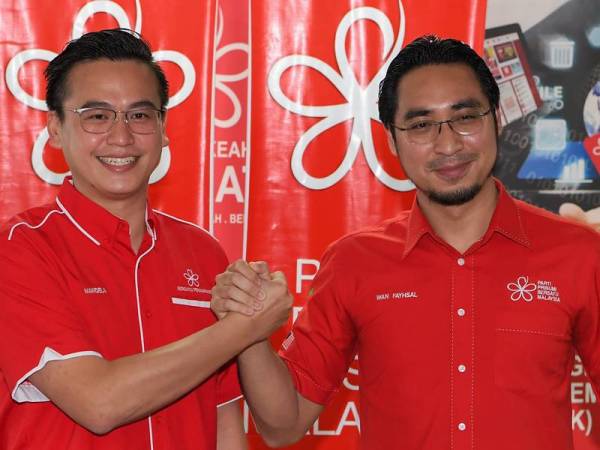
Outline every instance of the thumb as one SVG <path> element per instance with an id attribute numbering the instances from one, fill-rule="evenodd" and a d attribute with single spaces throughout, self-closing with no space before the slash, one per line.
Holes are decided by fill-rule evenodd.
<path id="1" fill-rule="evenodd" d="M 256 261 L 248 263 L 250 266 L 259 277 L 263 280 L 271 280 L 270 276 L 268 263 L 264 261 Z"/>

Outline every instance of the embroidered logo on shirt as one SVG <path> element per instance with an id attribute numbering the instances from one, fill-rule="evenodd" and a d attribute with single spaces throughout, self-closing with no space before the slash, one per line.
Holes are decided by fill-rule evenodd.
<path id="1" fill-rule="evenodd" d="M 180 285 L 176 287 L 177 291 L 182 292 L 191 292 L 198 293 L 209 294 L 212 292 L 208 289 L 204 289 L 199 287 L 200 286 L 199 277 L 198 273 L 195 273 L 191 268 L 187 268 L 182 274 L 184 278 L 187 283 L 187 286 Z"/>
<path id="2" fill-rule="evenodd" d="M 83 288 L 84 293 L 87 294 L 107 294 L 107 292 L 106 288 L 102 287 L 85 287 L 87 288 Z"/>
<path id="3" fill-rule="evenodd" d="M 531 302 L 533 298 L 532 292 L 536 290 L 536 285 L 533 283 L 529 283 L 528 277 L 522 276 L 518 278 L 516 283 L 511 282 L 507 284 L 507 289 L 512 292 L 511 297 L 511 301 L 517 301 L 521 299 L 527 302 Z"/>
<path id="4" fill-rule="evenodd" d="M 560 302 L 560 297 L 558 289 L 551 281 L 541 280 L 534 282 L 529 282 L 529 277 L 525 276 L 519 276 L 516 282 L 511 282 L 507 284 L 507 288 L 511 293 L 511 300 L 515 302 L 522 300 L 526 302 L 533 302 L 534 296 L 539 300 L 556 302 Z"/>
<path id="5" fill-rule="evenodd" d="M 399 292 L 393 292 L 378 294 L 375 295 L 375 299 L 378 301 L 394 300 L 411 299 L 417 299 L 418 295 L 416 291 L 401 291 Z"/>
<path id="6" fill-rule="evenodd" d="M 199 275 L 195 273 L 190 269 L 188 268 L 183 274 L 183 275 L 187 282 L 190 287 L 199 287 Z"/>

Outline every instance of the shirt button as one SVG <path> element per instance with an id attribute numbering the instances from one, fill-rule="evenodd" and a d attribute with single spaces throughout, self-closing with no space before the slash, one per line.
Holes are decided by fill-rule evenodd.
<path id="1" fill-rule="evenodd" d="M 462 258 L 458 258 L 457 262 L 459 266 L 464 266 L 465 262 L 464 258 L 460 257 Z"/>
<path id="2" fill-rule="evenodd" d="M 465 431 L 466 429 L 466 424 L 462 422 L 460 423 L 459 423 L 457 427 L 459 431 Z"/>
<path id="3" fill-rule="evenodd" d="M 465 316 L 466 312 L 463 308 L 459 308 L 457 311 L 458 316 L 462 317 Z"/>
<path id="4" fill-rule="evenodd" d="M 462 373 L 464 373 L 466 370 L 466 366 L 462 364 L 461 363 L 458 367 L 458 371 Z"/>
<path id="5" fill-rule="evenodd" d="M 152 316 L 152 312 L 148 310 L 145 312 L 145 316 L 148 318 L 151 318 Z"/>

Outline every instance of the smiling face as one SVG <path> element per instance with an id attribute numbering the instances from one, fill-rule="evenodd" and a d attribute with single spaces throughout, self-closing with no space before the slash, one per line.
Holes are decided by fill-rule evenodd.
<path id="1" fill-rule="evenodd" d="M 393 129 L 394 137 L 388 132 L 389 143 L 395 149 L 406 174 L 416 186 L 418 196 L 425 196 L 430 200 L 443 205 L 458 205 L 466 203 L 475 197 L 485 183 L 491 183 L 491 172 L 495 162 L 497 153 L 497 130 L 492 116 L 493 112 L 482 117 L 481 129 L 475 134 L 464 136 L 453 131 L 448 124 L 442 124 L 440 133 L 431 143 L 417 144 L 410 142 L 406 132 Z M 423 66 L 412 70 L 402 77 L 398 86 L 398 106 L 394 122 L 399 127 L 413 126 L 424 121 L 442 121 L 459 118 L 466 112 L 479 111 L 483 113 L 490 109 L 490 104 L 482 90 L 475 74 L 469 66 L 462 64 L 441 64 Z"/>
<path id="2" fill-rule="evenodd" d="M 90 107 L 102 107 L 120 111 L 126 111 L 142 107 L 160 108 L 160 99 L 157 79 L 148 66 L 141 62 L 132 60 L 114 61 L 101 59 L 77 64 L 68 74 L 66 94 L 63 104 L 64 118 L 61 122 L 56 112 L 49 112 L 48 127 L 51 144 L 62 149 L 72 174 L 74 184 L 78 191 L 97 203 L 105 207 L 113 201 L 128 200 L 145 202 L 149 177 L 159 163 L 162 147 L 168 144 L 164 121 L 158 120 L 156 132 L 149 134 L 133 134 L 124 120 L 124 115 L 119 113 L 118 120 L 107 133 L 98 134 L 83 131 L 78 114 L 68 110 Z"/>

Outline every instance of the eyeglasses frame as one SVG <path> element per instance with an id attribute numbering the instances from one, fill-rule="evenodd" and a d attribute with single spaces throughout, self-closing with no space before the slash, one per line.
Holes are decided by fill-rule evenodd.
<path id="1" fill-rule="evenodd" d="M 476 134 L 480 131 L 473 133 L 462 133 L 456 130 L 452 127 L 452 123 L 456 122 L 460 120 L 458 117 L 454 119 L 450 119 L 442 121 L 431 121 L 433 125 L 438 125 L 438 132 L 436 137 L 441 134 L 441 129 L 443 124 L 447 124 L 451 131 L 459 135 L 463 136 L 467 136 Z M 493 112 L 491 106 L 487 111 L 477 114 L 478 117 L 482 119 L 487 115 Z M 413 128 L 404 128 L 396 125 L 392 123 L 391 126 L 396 129 L 402 131 L 408 131 Z M 428 142 L 427 143 L 435 142 L 435 138 Z M 415 144 L 419 144 L 420 143 L 411 142 Z"/>
<path id="2" fill-rule="evenodd" d="M 93 107 L 71 108 L 63 108 L 63 110 L 75 113 L 79 116 L 80 125 L 85 132 L 92 134 L 104 134 L 110 132 L 118 120 L 119 114 L 123 114 L 123 121 L 131 132 L 135 134 L 147 135 L 154 134 L 156 130 L 150 133 L 140 133 L 132 130 L 126 115 L 134 111 L 145 110 L 152 110 L 159 113 L 160 120 L 166 111 L 165 109 L 146 106 L 144 107 L 135 108 L 125 111 L 119 110 L 115 110 L 111 108 L 103 107 Z M 115 116 L 108 130 L 101 132 L 93 132 L 85 129 L 81 121 L 81 114 L 92 109 L 99 109 L 114 112 Z"/>

